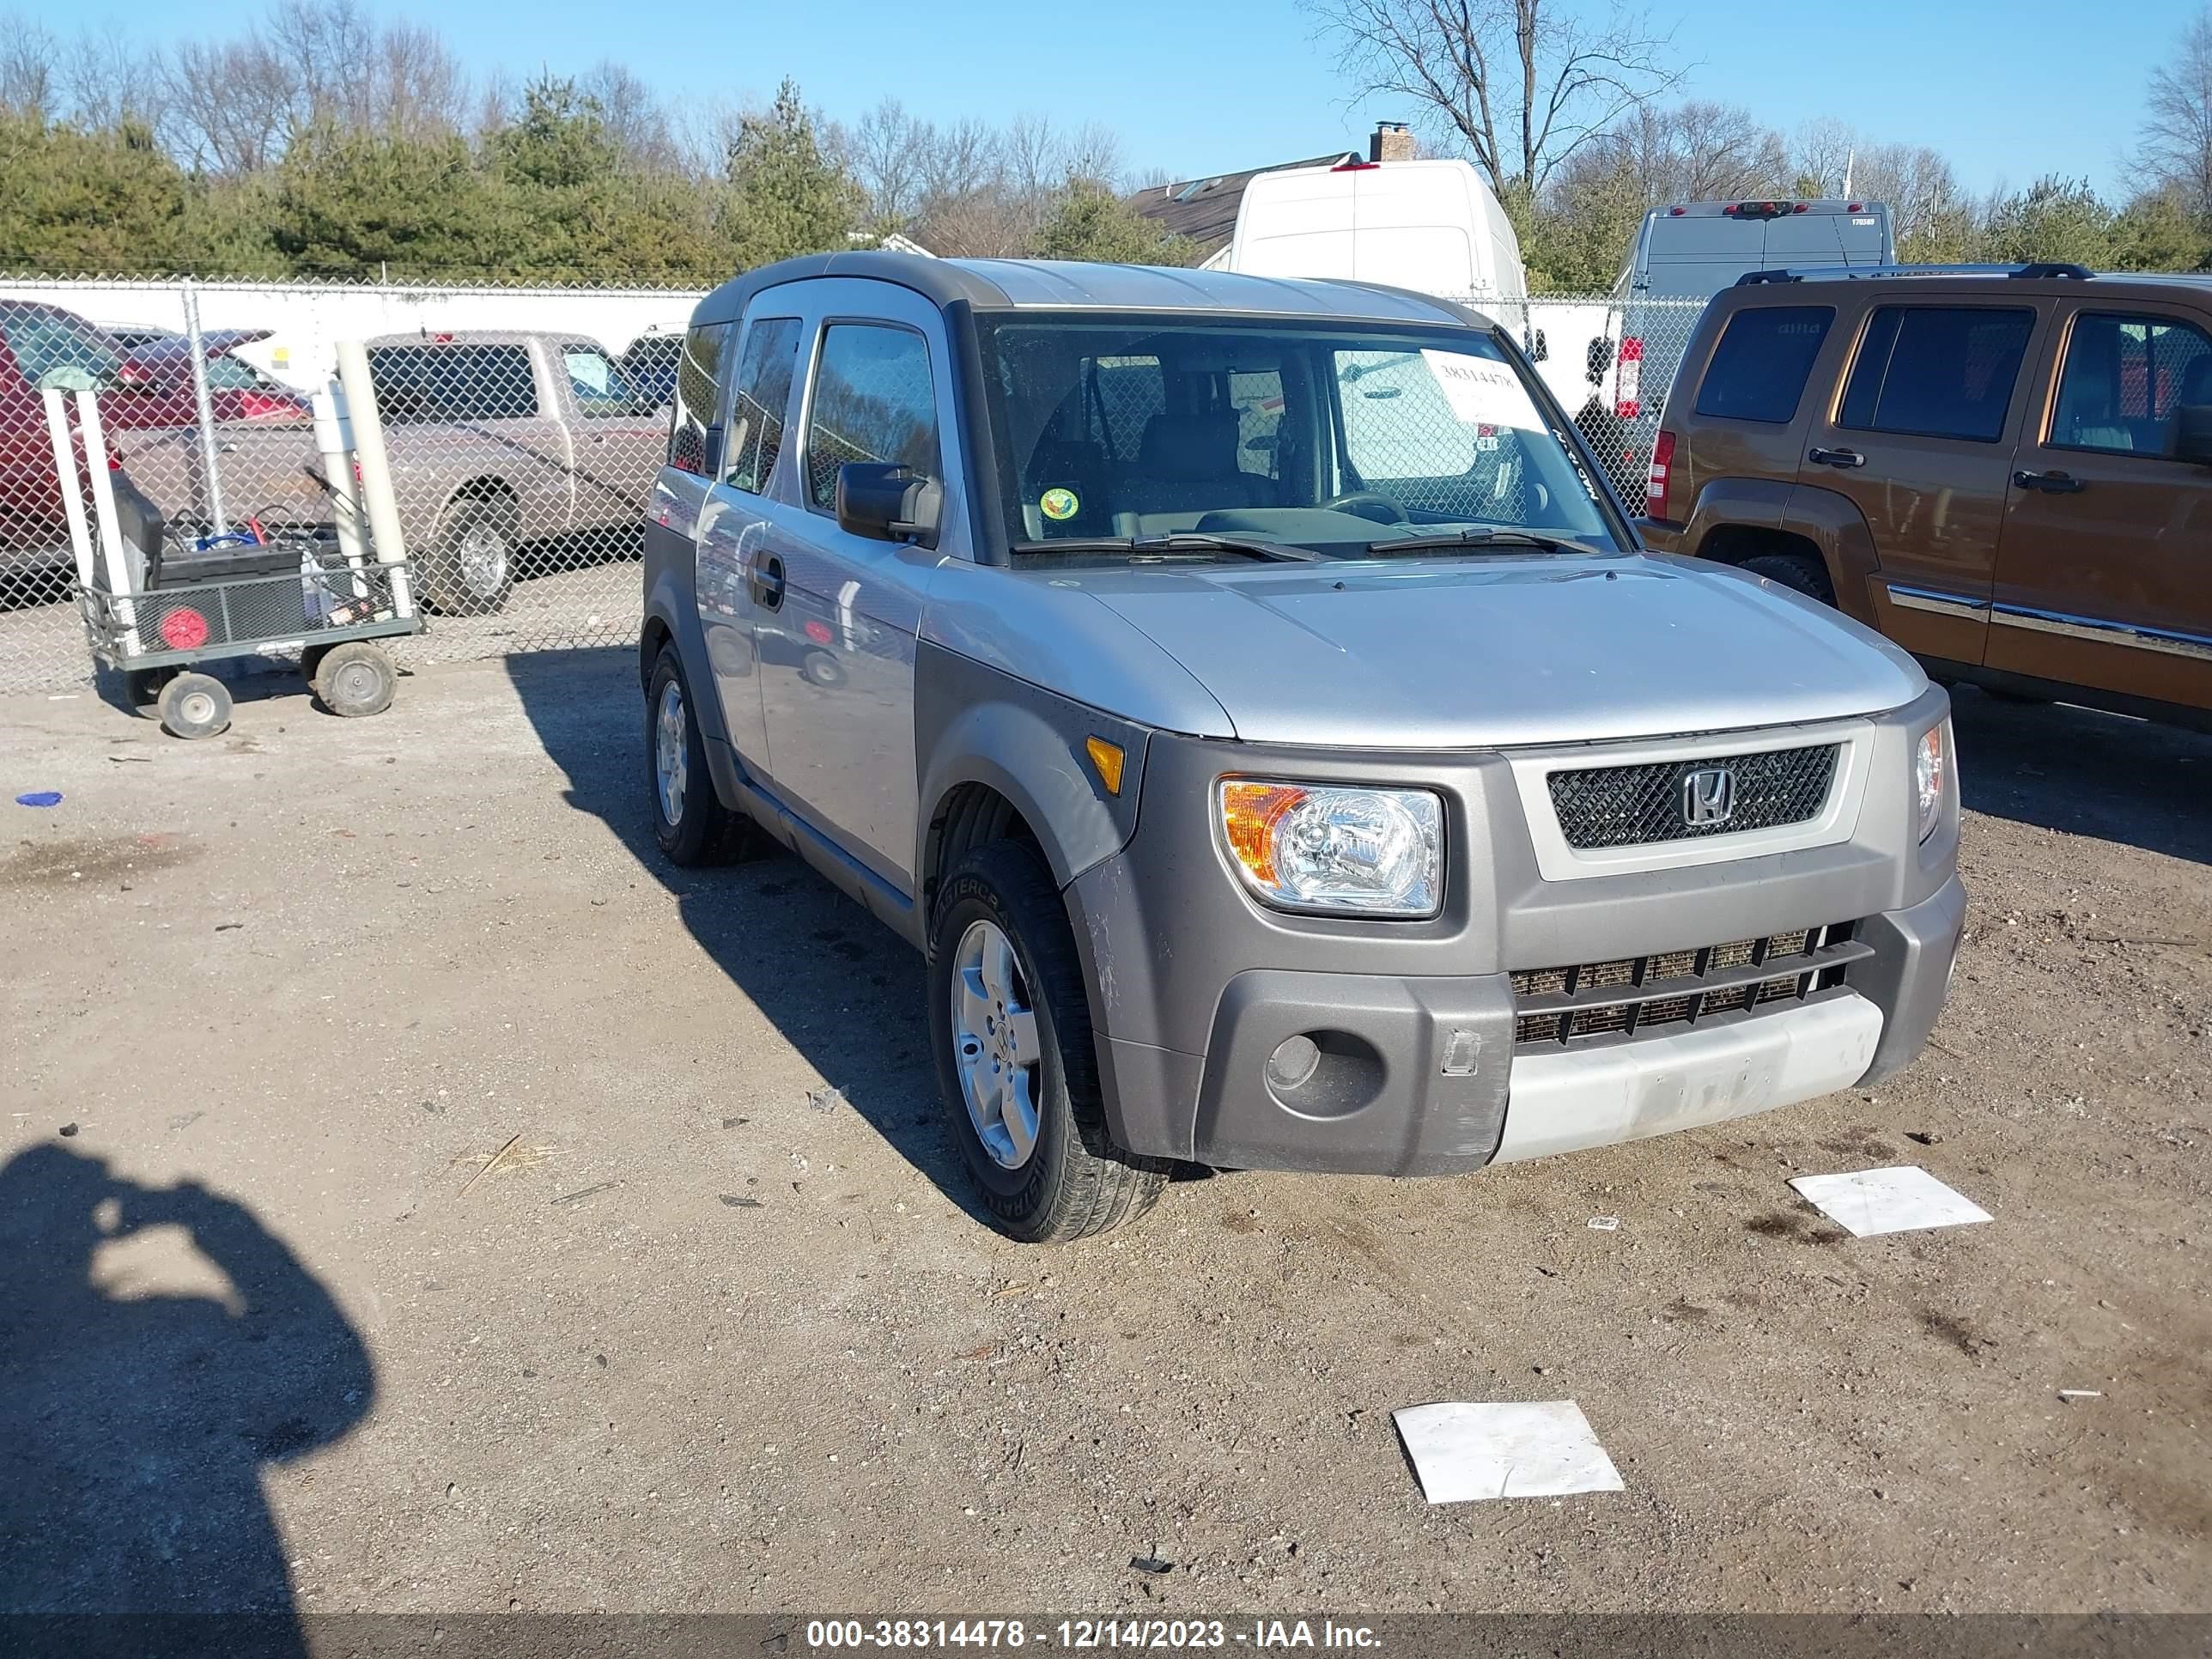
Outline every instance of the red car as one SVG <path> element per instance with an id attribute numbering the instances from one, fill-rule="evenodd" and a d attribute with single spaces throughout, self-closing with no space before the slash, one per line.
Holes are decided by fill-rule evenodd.
<path id="1" fill-rule="evenodd" d="M 198 424 L 187 345 L 158 341 L 127 350 L 104 330 L 57 306 L 11 301 L 0 304 L 0 572 L 67 564 L 69 541 L 40 385 L 48 377 L 64 386 L 91 384 L 98 392 L 102 421 L 112 434 L 190 428 Z M 307 400 L 268 382 L 230 354 L 237 345 L 266 336 L 265 331 L 225 331 L 209 337 L 211 404 L 218 424 L 305 424 L 311 417 Z M 127 440 L 110 441 L 109 465 L 118 465 L 131 447 Z"/>

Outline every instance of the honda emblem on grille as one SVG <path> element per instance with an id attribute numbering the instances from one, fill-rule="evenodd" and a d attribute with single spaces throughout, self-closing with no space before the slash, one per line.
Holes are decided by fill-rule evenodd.
<path id="1" fill-rule="evenodd" d="M 1725 767 L 1692 770 L 1684 775 L 1682 786 L 1682 817 L 1687 826 L 1703 828 L 1726 823 L 1732 817 L 1735 806 L 1735 779 L 1733 769 Z"/>

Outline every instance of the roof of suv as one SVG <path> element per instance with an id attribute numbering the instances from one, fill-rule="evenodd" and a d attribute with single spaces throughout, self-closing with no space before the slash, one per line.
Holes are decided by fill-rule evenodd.
<path id="1" fill-rule="evenodd" d="M 1735 295 L 1740 303 L 1754 303 L 1765 297 L 1782 304 L 1796 303 L 1794 296 L 1810 288 L 1895 290 L 2079 295 L 2092 294 L 2127 297 L 2136 289 L 2149 290 L 2134 297 L 2153 297 L 2178 287 L 2212 293 L 2212 274 L 2126 273 L 2091 272 L 2077 265 L 2042 264 L 2022 265 L 1897 265 L 1853 269 L 1830 265 L 1771 270 L 1748 273 L 1723 294 Z"/>
<path id="2" fill-rule="evenodd" d="M 1448 301 L 1380 285 L 1338 281 L 1288 279 L 1199 270 L 1068 262 L 997 259 L 942 259 L 878 251 L 808 256 L 760 268 L 726 283 L 702 300 L 694 314 L 695 325 L 735 320 L 753 293 L 784 283 L 817 276 L 854 276 L 890 282 L 913 289 L 942 306 L 962 301 L 978 310 L 1000 311 L 1037 307 L 1335 317 L 1389 322 L 1488 327 L 1490 319 Z"/>

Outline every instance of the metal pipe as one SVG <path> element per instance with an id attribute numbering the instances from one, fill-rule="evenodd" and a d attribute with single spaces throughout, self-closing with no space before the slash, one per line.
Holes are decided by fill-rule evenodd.
<path id="1" fill-rule="evenodd" d="M 185 277 L 181 283 L 183 312 L 188 341 L 202 457 L 206 483 L 206 505 L 211 520 L 210 534 L 225 535 L 230 527 L 222 497 L 210 392 L 207 376 L 205 344 L 200 320 L 196 287 L 192 280 Z"/>
<path id="2" fill-rule="evenodd" d="M 94 551 L 78 478 L 74 443 L 70 430 L 64 392 L 50 386 L 42 391 L 48 428 L 57 465 L 57 477 L 71 541 L 80 589 L 89 589 L 94 585 Z"/>
<path id="3" fill-rule="evenodd" d="M 383 428 L 365 346 L 360 342 L 340 342 L 336 349 L 338 374 L 344 393 L 360 472 L 360 495 L 376 559 L 386 566 L 404 564 L 406 554 Z M 395 570 L 391 577 L 396 612 L 403 617 L 414 615 L 407 573 Z"/>

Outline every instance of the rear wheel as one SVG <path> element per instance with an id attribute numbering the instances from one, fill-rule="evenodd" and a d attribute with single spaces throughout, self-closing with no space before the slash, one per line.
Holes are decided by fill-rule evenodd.
<path id="1" fill-rule="evenodd" d="M 451 504 L 442 520 L 426 568 L 425 584 L 430 602 L 442 613 L 451 616 L 494 615 L 505 606 L 514 583 L 514 514 L 510 505 L 500 501 L 466 498 Z"/>
<path id="2" fill-rule="evenodd" d="M 331 647 L 321 655 L 313 683 L 316 696 L 326 709 L 340 717 L 355 718 L 380 714 L 389 708 L 396 693 L 397 668 L 389 654 L 378 646 L 364 641 L 349 641 Z"/>
<path id="3" fill-rule="evenodd" d="M 1825 567 L 1818 559 L 1808 554 L 1790 552 L 1762 554 L 1743 560 L 1740 568 L 1832 606 L 1835 602 L 1834 592 Z"/>
<path id="4" fill-rule="evenodd" d="M 750 827 L 742 816 L 722 804 L 707 764 L 704 745 L 676 647 L 670 644 L 660 651 L 649 686 L 647 704 L 647 750 L 653 799 L 655 835 L 664 854 L 678 866 L 688 867 L 728 862 L 746 850 Z"/>
<path id="5" fill-rule="evenodd" d="M 174 736 L 189 740 L 218 735 L 229 726 L 232 716 L 232 699 L 224 684 L 210 676 L 196 672 L 183 672 L 170 680 L 160 693 L 159 708 L 162 726 Z"/>
<path id="6" fill-rule="evenodd" d="M 1109 1140 L 1097 1078 L 1089 1006 L 1065 909 L 1040 855 L 1026 843 L 1002 840 L 974 849 L 963 858 L 942 888 L 933 925 L 929 990 L 933 1042 L 946 1116 L 985 1207 L 1000 1230 L 1024 1242 L 1065 1241 L 1096 1235 L 1140 1215 L 1154 1203 L 1168 1176 L 1165 1162 L 1122 1154 Z"/>

